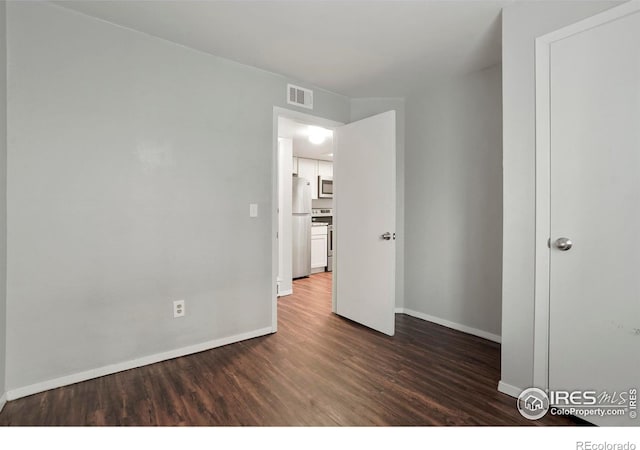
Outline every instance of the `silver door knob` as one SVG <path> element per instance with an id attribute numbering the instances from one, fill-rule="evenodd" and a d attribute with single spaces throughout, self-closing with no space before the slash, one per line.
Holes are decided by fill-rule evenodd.
<path id="1" fill-rule="evenodd" d="M 387 240 L 391 240 L 392 236 L 393 235 L 389 232 L 386 232 L 380 236 L 382 239 Z"/>
<path id="2" fill-rule="evenodd" d="M 558 238 L 555 242 L 555 247 L 562 251 L 567 251 L 572 248 L 573 243 L 572 242 L 569 238 L 567 238 L 561 237 L 563 238 Z"/>

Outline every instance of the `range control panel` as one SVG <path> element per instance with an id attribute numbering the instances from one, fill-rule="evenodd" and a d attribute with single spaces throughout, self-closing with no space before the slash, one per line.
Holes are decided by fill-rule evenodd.
<path id="1" fill-rule="evenodd" d="M 319 209 L 313 208 L 312 211 L 312 216 L 317 217 L 328 217 L 332 216 L 332 209 Z"/>

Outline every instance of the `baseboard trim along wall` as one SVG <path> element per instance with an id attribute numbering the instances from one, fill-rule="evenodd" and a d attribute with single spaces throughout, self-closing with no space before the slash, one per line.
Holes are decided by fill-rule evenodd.
<path id="1" fill-rule="evenodd" d="M 272 327 L 267 327 L 241 334 L 218 339 L 197 344 L 124 362 L 113 364 L 90 370 L 69 375 L 30 385 L 10 390 L 6 393 L 6 400 L 10 401 L 49 390 L 103 376 L 152 364 L 159 362 L 208 350 L 230 344 L 266 335 L 272 333 Z"/>
<path id="2" fill-rule="evenodd" d="M 501 343 L 501 336 L 478 329 L 453 322 L 406 308 L 396 308 L 395 313 L 401 313 L 427 321 L 435 323 L 452 329 L 483 338 L 494 342 Z"/>
<path id="3" fill-rule="evenodd" d="M 1 397 L 0 395 L 0 411 L 1 413 L 7 401 L 7 394 L 5 393 L 3 393 Z"/>
<path id="4" fill-rule="evenodd" d="M 279 291 L 278 296 L 279 297 L 285 296 L 293 294 L 293 290 L 291 289 L 289 290 Z"/>
<path id="5" fill-rule="evenodd" d="M 505 394 L 515 398 L 517 398 L 523 390 L 523 389 L 517 387 L 503 382 L 504 381 L 499 381 L 498 386 L 498 391 Z"/>

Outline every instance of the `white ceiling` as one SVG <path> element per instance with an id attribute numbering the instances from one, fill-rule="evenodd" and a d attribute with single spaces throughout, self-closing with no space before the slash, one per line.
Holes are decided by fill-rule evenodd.
<path id="1" fill-rule="evenodd" d="M 500 9 L 513 1 L 444 1 L 364 0 L 230 1 L 68 0 L 55 3 L 117 24 L 135 29 L 213 54 L 311 83 L 322 88 L 351 97 L 384 96 L 404 96 L 432 78 L 470 72 L 492 66 L 501 61 Z"/>
<path id="2" fill-rule="evenodd" d="M 278 137 L 291 138 L 293 141 L 293 155 L 305 158 L 330 161 L 333 161 L 333 132 L 330 132 L 329 137 L 321 144 L 314 144 L 309 141 L 309 125 L 283 117 L 278 117 Z"/>

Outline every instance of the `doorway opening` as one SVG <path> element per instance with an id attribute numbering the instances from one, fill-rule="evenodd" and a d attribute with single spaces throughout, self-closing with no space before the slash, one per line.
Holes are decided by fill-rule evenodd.
<path id="1" fill-rule="evenodd" d="M 277 224 L 277 260 L 275 266 L 277 270 L 275 295 L 273 309 L 272 325 L 276 332 L 278 299 L 299 300 L 302 293 L 310 301 L 331 303 L 330 311 L 335 311 L 333 281 L 335 268 L 333 255 L 334 241 L 333 180 L 334 130 L 341 123 L 282 108 L 274 108 L 274 130 L 276 158 Z"/>
<path id="2" fill-rule="evenodd" d="M 294 183 L 293 168 L 294 144 L 288 137 L 278 138 L 278 122 L 281 117 L 301 123 L 305 130 L 304 139 L 320 141 L 315 134 L 322 134 L 326 141 L 333 130 L 333 150 L 324 150 L 326 158 L 333 152 L 333 181 L 317 176 L 322 160 L 310 161 L 311 169 L 305 169 L 304 154 L 297 155 L 298 183 L 302 178 L 308 182 L 308 189 L 302 196 L 316 196 L 324 191 L 326 196 L 315 200 L 333 198 L 332 208 L 324 208 L 322 203 L 316 203 L 316 222 L 323 222 L 322 209 L 331 209 L 332 232 L 332 272 L 327 272 L 328 262 L 324 258 L 328 249 L 323 246 L 329 239 L 328 223 L 316 223 L 317 230 L 310 230 L 318 237 L 315 247 L 325 255 L 309 264 L 330 278 L 330 290 L 325 297 L 331 311 L 340 316 L 385 334 L 392 336 L 395 328 L 396 194 L 396 113 L 393 109 L 344 125 L 331 121 L 275 107 L 273 119 L 273 203 L 284 208 L 274 208 L 272 215 L 273 232 L 272 249 L 272 330 L 277 332 L 278 291 L 286 292 L 285 282 L 298 276 L 305 277 L 304 273 L 295 275 L 284 268 L 279 278 L 281 253 L 285 262 L 289 251 L 287 244 L 291 242 L 292 266 L 293 262 L 293 231 L 287 232 L 290 223 L 293 229 L 293 210 L 286 209 L 289 197 L 288 184 L 290 179 L 292 188 L 291 194 L 292 204 Z M 283 227 L 282 238 L 278 239 L 281 223 Z M 278 170 L 279 161 L 283 162 L 284 170 Z M 284 188 L 279 190 L 277 181 L 282 181 Z M 287 156 L 278 157 L 280 151 Z M 304 211 L 298 211 L 302 215 L 309 215 Z M 312 197 L 311 216 L 314 210 Z"/>

